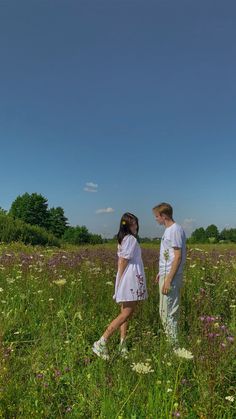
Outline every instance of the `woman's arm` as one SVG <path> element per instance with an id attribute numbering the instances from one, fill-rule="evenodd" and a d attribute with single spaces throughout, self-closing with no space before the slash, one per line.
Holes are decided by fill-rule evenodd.
<path id="1" fill-rule="evenodd" d="M 119 257 L 118 262 L 118 273 L 119 279 L 121 278 L 124 272 L 128 265 L 129 261 L 129 260 L 122 257 Z"/>

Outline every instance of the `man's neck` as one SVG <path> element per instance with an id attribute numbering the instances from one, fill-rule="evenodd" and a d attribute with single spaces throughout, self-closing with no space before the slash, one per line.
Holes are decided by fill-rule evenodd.
<path id="1" fill-rule="evenodd" d="M 167 228 L 174 224 L 176 222 L 172 219 L 166 219 L 164 223 L 165 228 Z"/>

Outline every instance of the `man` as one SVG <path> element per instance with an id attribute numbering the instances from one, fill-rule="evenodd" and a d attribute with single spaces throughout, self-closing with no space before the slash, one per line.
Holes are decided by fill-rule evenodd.
<path id="1" fill-rule="evenodd" d="M 168 340 L 174 347 L 177 354 L 183 350 L 178 349 L 178 342 L 177 331 L 180 297 L 180 292 L 183 280 L 183 270 L 186 259 L 186 237 L 183 228 L 174 221 L 173 216 L 173 210 L 170 204 L 163 202 L 153 208 L 153 212 L 158 223 L 165 226 L 165 231 L 161 240 L 159 267 L 159 272 L 156 278 L 156 283 L 159 283 L 160 301 L 160 308 L 159 308 L 161 320 Z"/>

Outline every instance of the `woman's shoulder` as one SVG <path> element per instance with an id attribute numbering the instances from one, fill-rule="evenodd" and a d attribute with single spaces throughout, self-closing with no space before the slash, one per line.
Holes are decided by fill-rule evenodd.
<path id="1" fill-rule="evenodd" d="M 123 239 L 120 245 L 118 245 L 118 256 L 127 259 L 132 259 L 137 248 L 136 243 L 137 245 L 137 239 L 131 234 L 127 234 Z"/>
<path id="2" fill-rule="evenodd" d="M 134 247 L 137 242 L 137 241 L 136 237 L 131 234 L 126 234 L 128 235 L 125 235 L 121 243 L 119 244 L 118 245 L 118 251 L 123 248 L 130 247 L 130 246 Z"/>
<path id="3" fill-rule="evenodd" d="M 131 234 L 126 234 L 128 235 L 125 235 L 122 241 L 121 245 L 122 245 L 128 242 L 133 243 L 137 242 L 137 241 L 136 237 Z"/>

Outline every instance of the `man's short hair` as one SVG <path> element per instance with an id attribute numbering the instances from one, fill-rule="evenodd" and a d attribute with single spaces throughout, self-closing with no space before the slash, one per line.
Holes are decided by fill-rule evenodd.
<path id="1" fill-rule="evenodd" d="M 163 215 L 163 214 L 172 219 L 173 215 L 173 209 L 171 205 L 167 203 L 164 202 L 157 205 L 153 208 L 153 211 L 154 213 L 157 212 L 161 215 Z"/>

